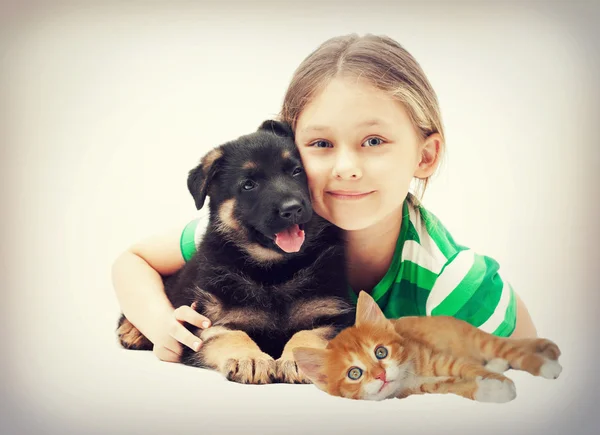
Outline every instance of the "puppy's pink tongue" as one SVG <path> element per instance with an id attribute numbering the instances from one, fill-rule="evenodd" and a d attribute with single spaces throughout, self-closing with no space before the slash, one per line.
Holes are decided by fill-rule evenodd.
<path id="1" fill-rule="evenodd" d="M 300 230 L 299 226 L 296 224 L 280 232 L 275 235 L 275 243 L 284 251 L 288 253 L 295 252 L 299 251 L 303 243 L 305 238 L 305 234 L 303 230 Z"/>

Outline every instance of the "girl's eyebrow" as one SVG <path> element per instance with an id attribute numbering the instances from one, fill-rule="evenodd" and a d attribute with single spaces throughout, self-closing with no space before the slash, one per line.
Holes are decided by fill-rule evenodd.
<path id="1" fill-rule="evenodd" d="M 360 122 L 360 123 L 356 124 L 356 128 L 370 127 L 375 126 L 386 126 L 389 124 L 384 121 L 375 118 Z M 316 132 L 329 131 L 331 127 L 320 125 L 315 125 L 313 126 L 309 126 L 301 130 L 303 134 L 304 133 L 311 132 Z"/>
<path id="2" fill-rule="evenodd" d="M 323 126 L 318 125 L 314 126 L 309 126 L 301 130 L 302 133 L 313 132 L 313 131 L 316 132 L 326 131 L 330 130 L 330 128 L 326 126 Z"/>

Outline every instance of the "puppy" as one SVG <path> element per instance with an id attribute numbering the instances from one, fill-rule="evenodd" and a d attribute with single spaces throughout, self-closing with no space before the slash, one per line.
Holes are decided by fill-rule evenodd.
<path id="1" fill-rule="evenodd" d="M 257 131 L 221 145 L 210 151 L 188 175 L 188 187 L 198 210 L 204 206 L 205 200 L 209 195 L 209 224 L 196 253 L 180 271 L 164 280 L 166 293 L 173 306 L 190 305 L 211 320 L 212 326 L 204 331 L 188 325 L 189 329 L 202 339 L 203 345 L 197 353 L 185 346 L 181 360 L 184 364 L 217 370 L 229 380 L 242 383 L 311 383 L 298 369 L 293 358 L 292 348 L 303 346 L 324 348 L 329 340 L 341 330 L 354 324 L 355 310 L 350 300 L 346 273 L 344 243 L 341 230 L 313 213 L 306 178 L 290 127 L 280 121 L 264 121 Z M 151 349 L 152 345 L 122 316 L 119 322 L 118 333 L 122 346 L 133 349 Z"/>

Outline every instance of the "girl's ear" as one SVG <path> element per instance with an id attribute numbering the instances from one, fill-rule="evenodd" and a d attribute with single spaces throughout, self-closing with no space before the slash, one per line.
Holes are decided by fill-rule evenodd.
<path id="1" fill-rule="evenodd" d="M 420 150 L 420 160 L 414 174 L 414 177 L 424 179 L 430 177 L 435 171 L 439 163 L 443 143 L 441 135 L 438 133 L 433 133 L 427 137 L 421 145 Z"/>
<path id="2" fill-rule="evenodd" d="M 355 326 L 359 326 L 362 324 L 383 324 L 387 325 L 388 322 L 385 316 L 373 298 L 364 290 L 359 293 L 356 311 L 356 317 Z"/>
<path id="3" fill-rule="evenodd" d="M 327 392 L 328 381 L 325 372 L 325 363 L 329 350 L 304 347 L 299 347 L 292 350 L 294 357 L 300 371 L 316 385 L 320 389 Z"/>

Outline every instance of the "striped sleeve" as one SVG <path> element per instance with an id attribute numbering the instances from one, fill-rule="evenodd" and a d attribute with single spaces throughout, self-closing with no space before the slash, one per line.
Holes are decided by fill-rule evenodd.
<path id="1" fill-rule="evenodd" d="M 449 315 L 465 321 L 489 333 L 499 336 L 510 336 L 514 330 L 516 323 L 516 300 L 514 291 L 511 285 L 500 276 L 498 262 L 486 256 L 480 255 L 469 249 L 462 249 L 445 263 L 426 300 L 426 315 Z"/>
<path id="2" fill-rule="evenodd" d="M 180 241 L 180 249 L 183 257 L 186 262 L 190 260 L 196 252 L 199 245 L 206 230 L 206 223 L 207 219 L 204 217 L 199 217 L 189 222 L 184 228 L 181 234 Z"/>

